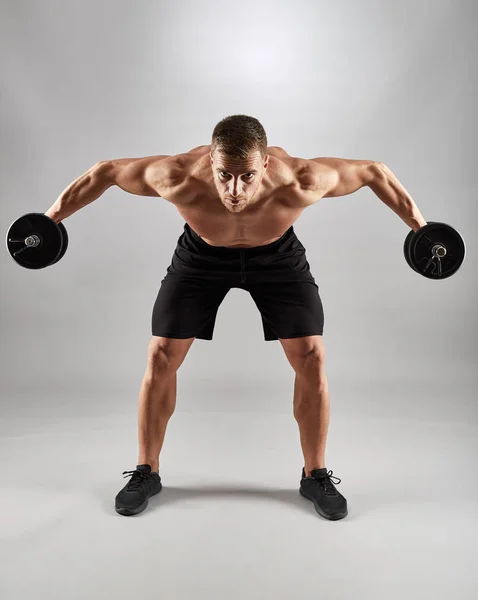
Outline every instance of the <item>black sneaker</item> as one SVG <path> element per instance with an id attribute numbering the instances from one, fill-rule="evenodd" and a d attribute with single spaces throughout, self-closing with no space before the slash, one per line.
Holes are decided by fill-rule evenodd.
<path id="1" fill-rule="evenodd" d="M 316 511 L 323 517 L 330 520 L 338 520 L 343 518 L 348 515 L 347 503 L 346 499 L 337 491 L 331 479 L 338 479 L 337 485 L 342 481 L 338 478 L 332 476 L 333 471 L 327 472 L 326 468 L 311 470 L 311 477 L 305 477 L 305 469 L 302 470 L 302 477 L 299 490 L 301 495 L 314 503 Z"/>
<path id="2" fill-rule="evenodd" d="M 132 475 L 131 479 L 121 491 L 117 495 L 115 501 L 115 511 L 122 515 L 134 515 L 140 513 L 147 507 L 149 498 L 154 495 L 160 492 L 162 488 L 161 479 L 158 473 L 151 473 L 151 467 L 148 463 L 143 465 L 138 465 L 135 471 L 123 472 L 123 475 Z"/>

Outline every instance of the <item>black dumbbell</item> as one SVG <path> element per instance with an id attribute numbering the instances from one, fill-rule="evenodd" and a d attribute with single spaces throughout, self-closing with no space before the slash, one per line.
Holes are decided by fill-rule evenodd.
<path id="1" fill-rule="evenodd" d="M 64 255 L 68 246 L 68 235 L 66 229 L 62 223 L 57 223 L 42 213 L 29 213 L 19 218 L 12 224 L 7 233 L 6 242 L 9 253 L 20 266 L 30 269 L 39 269 L 56 264 Z"/>
<path id="2" fill-rule="evenodd" d="M 430 222 L 416 231 L 410 231 L 405 240 L 404 247 L 405 258 L 410 267 L 421 275 L 431 279 L 444 279 L 456 273 L 464 261 L 466 251 L 464 239 L 454 228 L 444 223 Z"/>

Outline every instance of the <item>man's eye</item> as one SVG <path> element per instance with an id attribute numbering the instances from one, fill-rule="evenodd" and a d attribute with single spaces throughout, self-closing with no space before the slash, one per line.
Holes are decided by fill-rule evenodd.
<path id="1" fill-rule="evenodd" d="M 228 175 L 228 173 L 223 171 L 219 173 L 223 177 L 229 176 Z M 246 174 L 246 177 L 250 178 L 254 176 L 254 174 L 252 173 L 248 173 L 250 174 Z"/>

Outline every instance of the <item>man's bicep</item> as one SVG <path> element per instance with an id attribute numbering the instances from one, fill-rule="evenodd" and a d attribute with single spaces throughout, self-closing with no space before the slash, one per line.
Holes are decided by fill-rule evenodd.
<path id="1" fill-rule="evenodd" d="M 314 166 L 312 170 L 315 174 L 315 182 L 322 197 L 332 197 L 343 196 L 354 192 L 366 185 L 372 180 L 375 161 L 335 158 L 317 158 L 311 160 Z"/>

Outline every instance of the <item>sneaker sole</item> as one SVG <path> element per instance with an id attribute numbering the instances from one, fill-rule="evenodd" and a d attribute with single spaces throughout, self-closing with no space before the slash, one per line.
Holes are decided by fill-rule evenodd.
<path id="1" fill-rule="evenodd" d="M 318 514 L 324 518 L 330 520 L 340 520 L 348 515 L 348 511 L 347 508 L 344 512 L 338 513 L 333 514 L 335 515 L 330 515 L 324 512 L 318 504 L 316 500 L 307 496 L 303 491 L 301 487 L 299 490 L 300 494 L 305 498 L 310 501 L 312 501 Z"/>
<path id="2" fill-rule="evenodd" d="M 147 498 L 143 504 L 136 508 L 120 507 L 122 508 L 115 507 L 116 512 L 124 516 L 130 516 L 135 515 L 141 512 L 148 506 L 149 498 L 159 493 L 162 489 L 162 483 L 161 486 L 158 490 L 154 492 Z"/>

